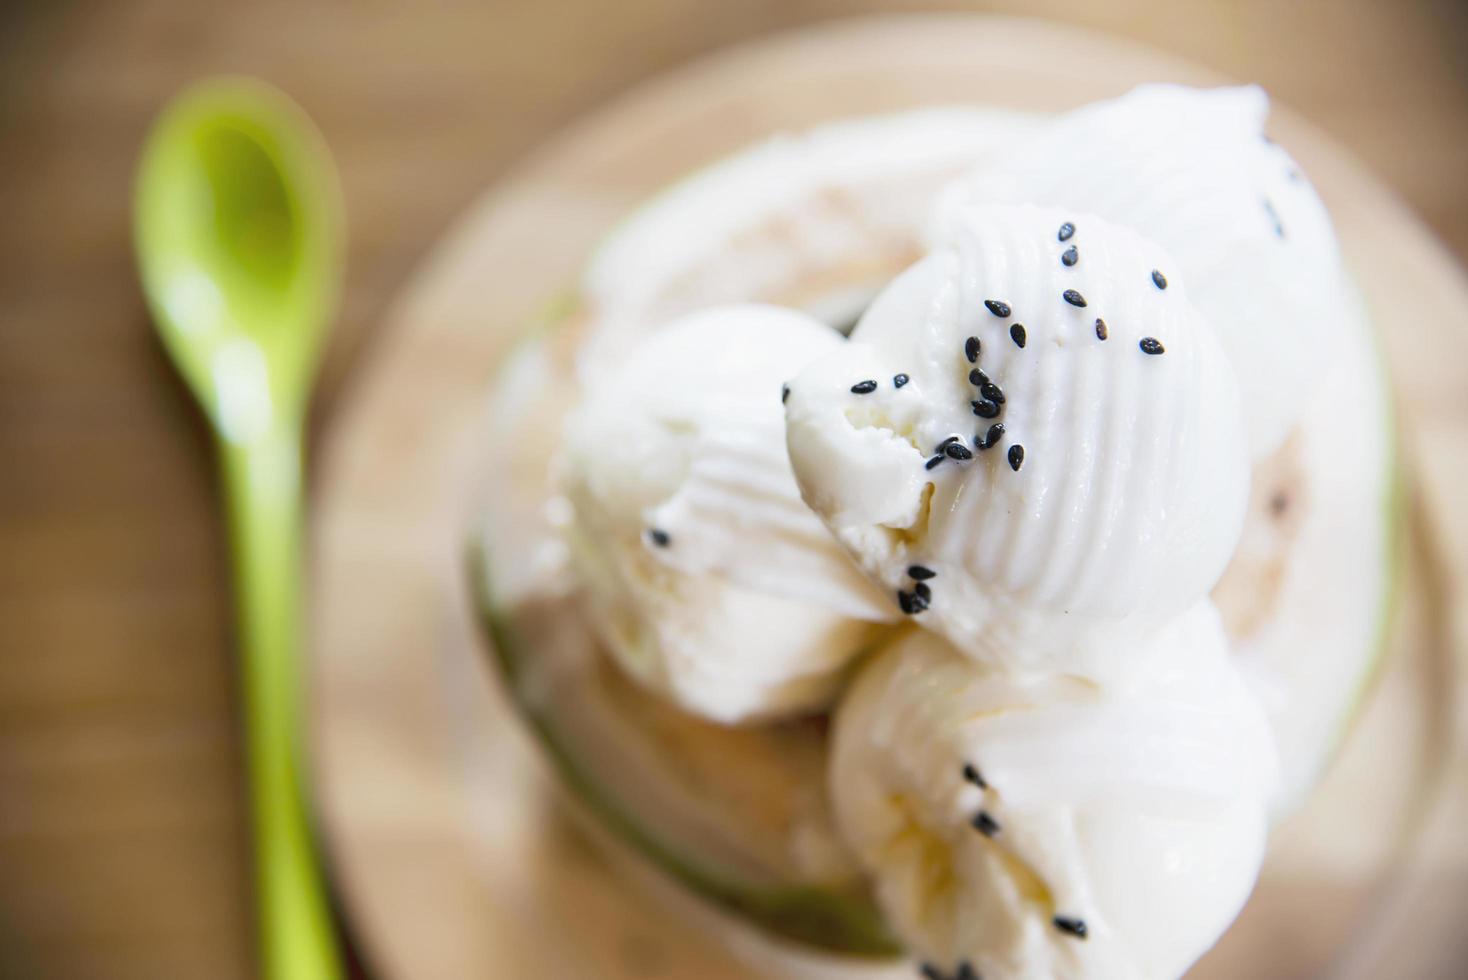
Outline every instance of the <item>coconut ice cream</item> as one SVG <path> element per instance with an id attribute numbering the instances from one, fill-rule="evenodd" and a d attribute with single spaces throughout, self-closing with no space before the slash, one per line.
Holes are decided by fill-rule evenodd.
<path id="1" fill-rule="evenodd" d="M 610 651 L 630 675 L 704 718 L 732 722 L 820 708 L 828 703 L 849 660 L 874 642 L 873 625 L 896 615 L 840 552 L 819 521 L 802 503 L 783 447 L 782 384 L 812 359 L 845 343 L 830 327 L 790 310 L 747 304 L 690 315 L 648 337 L 623 363 L 593 379 L 582 403 L 568 417 L 562 444 L 563 486 L 573 514 L 567 537 L 597 625 Z"/>
<path id="2" fill-rule="evenodd" d="M 1127 655 L 1146 662 L 1131 683 L 1102 686 L 1060 673 L 1019 675 L 978 665 L 930 633 L 914 633 L 865 666 L 837 711 L 828 785 L 841 831 L 874 878 L 881 906 L 914 951 L 942 976 L 1105 978 L 1113 980 L 1178 976 L 1223 933 L 1249 894 L 1262 856 L 1266 831 L 1265 803 L 1277 770 L 1265 715 L 1234 669 L 1217 612 L 1205 599 Z"/>
<path id="3" fill-rule="evenodd" d="M 787 407 L 787 446 L 805 500 L 858 563 L 918 625 L 943 633 L 963 654 L 1015 669 L 1064 669 L 1099 676 L 1122 667 L 1127 640 L 1186 610 L 1215 583 L 1235 548 L 1248 491 L 1247 449 L 1234 374 L 1208 322 L 1195 311 L 1170 255 L 1130 230 L 1080 212 L 986 205 L 948 216 L 945 240 L 876 299 L 846 344 L 812 364 L 791 383 Z"/>

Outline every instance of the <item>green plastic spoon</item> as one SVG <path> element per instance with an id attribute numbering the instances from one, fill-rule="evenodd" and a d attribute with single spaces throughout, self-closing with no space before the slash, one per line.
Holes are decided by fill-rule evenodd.
<path id="1" fill-rule="evenodd" d="M 255 845 L 262 974 L 272 980 L 332 980 L 341 972 L 324 885 L 314 850 L 303 772 L 301 620 L 302 430 L 315 364 L 340 288 L 343 229 L 340 187 L 325 144 L 307 116 L 281 92 L 245 78 L 202 81 L 176 98 L 160 115 L 145 147 L 135 187 L 134 237 L 144 291 L 163 343 L 212 424 L 219 448 L 235 571 Z"/>

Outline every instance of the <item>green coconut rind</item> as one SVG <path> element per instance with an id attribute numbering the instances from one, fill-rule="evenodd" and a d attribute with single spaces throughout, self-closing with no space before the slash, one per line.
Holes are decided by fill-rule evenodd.
<path id="1" fill-rule="evenodd" d="M 1406 525 L 1408 518 L 1406 475 L 1398 466 L 1396 434 L 1394 428 L 1389 434 L 1386 450 L 1387 464 L 1392 467 L 1389 487 L 1383 507 L 1386 569 L 1379 599 L 1380 613 L 1377 620 L 1374 651 L 1363 667 L 1359 681 L 1348 705 L 1341 711 L 1335 731 L 1318 759 L 1311 778 L 1298 795 L 1287 797 L 1288 803 L 1273 816 L 1276 823 L 1298 807 L 1343 751 L 1349 734 L 1354 730 L 1377 683 L 1384 672 L 1404 592 L 1403 583 L 1406 560 Z"/>
<path id="2" fill-rule="evenodd" d="M 1337 756 L 1364 709 L 1367 699 L 1384 670 L 1402 603 L 1407 555 L 1407 526 L 1409 515 L 1408 473 L 1403 465 L 1398 424 L 1400 413 L 1392 388 L 1383 344 L 1377 331 L 1368 325 L 1366 332 L 1374 352 L 1381 388 L 1388 396 L 1382 400 L 1385 438 L 1382 463 L 1387 473 L 1388 485 L 1382 510 L 1386 568 L 1379 600 L 1380 612 L 1377 624 L 1374 654 L 1365 667 L 1354 697 L 1343 713 L 1333 743 L 1324 755 L 1319 771 L 1323 773 Z"/>
<path id="3" fill-rule="evenodd" d="M 1362 332 L 1372 351 L 1380 390 L 1386 395 L 1381 400 L 1383 441 L 1381 467 L 1388 485 L 1381 504 L 1384 570 L 1377 600 L 1378 612 L 1371 655 L 1362 666 L 1354 692 L 1340 713 L 1333 735 L 1326 739 L 1309 780 L 1273 816 L 1276 824 L 1299 806 L 1339 757 L 1365 709 L 1368 700 L 1385 670 L 1403 600 L 1408 546 L 1407 527 L 1410 515 L 1409 475 L 1403 464 L 1398 423 L 1400 412 L 1393 390 L 1385 350 L 1379 333 L 1374 327 L 1368 310 Z"/>
<path id="4" fill-rule="evenodd" d="M 524 649 L 511 613 L 494 605 L 482 545 L 470 550 L 469 563 L 478 620 L 516 708 L 536 736 L 566 786 L 596 815 L 606 829 L 680 884 L 718 906 L 783 938 L 825 951 L 872 958 L 892 958 L 903 953 L 874 903 L 865 895 L 846 894 L 812 885 L 771 886 L 738 881 L 688 854 L 682 853 L 650 834 L 616 796 L 579 762 L 573 749 L 563 741 L 551 717 L 531 706 L 520 694 L 521 666 L 520 651 Z"/>

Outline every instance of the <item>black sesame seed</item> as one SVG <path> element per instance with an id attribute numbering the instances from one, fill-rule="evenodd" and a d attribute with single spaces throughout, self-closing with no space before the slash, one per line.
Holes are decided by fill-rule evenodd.
<path id="1" fill-rule="evenodd" d="M 1022 324 L 1016 323 L 1010 326 L 1010 335 L 1013 341 L 1019 348 L 1023 349 L 1026 344 L 1026 332 L 1025 328 Z"/>
<path id="2" fill-rule="evenodd" d="M 932 594 L 930 586 L 923 582 L 917 582 L 914 587 L 913 591 L 915 596 L 926 602 L 931 600 Z"/>
<path id="3" fill-rule="evenodd" d="M 1057 929 L 1081 939 L 1086 939 L 1088 931 L 1084 920 L 1057 915 L 1051 920 Z"/>
<path id="4" fill-rule="evenodd" d="M 1151 279 L 1155 286 L 1160 290 L 1165 290 L 1167 287 L 1167 279 L 1159 270 L 1155 269 L 1151 271 Z"/>
<path id="5" fill-rule="evenodd" d="M 982 386 L 989 383 L 991 379 L 981 370 L 976 368 L 970 371 L 969 380 L 970 384 L 976 386 Z"/>
<path id="6" fill-rule="evenodd" d="M 1072 237 L 1075 232 L 1075 226 L 1070 222 L 1065 222 L 1060 227 L 1058 235 L 1058 241 L 1063 242 L 1067 241 Z"/>
<path id="7" fill-rule="evenodd" d="M 909 566 L 907 570 L 907 575 L 914 580 L 921 581 L 929 580 L 935 578 L 937 573 L 926 566 L 914 564 Z"/>
<path id="8" fill-rule="evenodd" d="M 920 976 L 928 980 L 982 980 L 981 976 L 976 972 L 970 962 L 966 960 L 959 963 L 954 973 L 950 975 L 945 973 L 935 965 L 930 963 L 923 963 L 920 967 Z"/>
<path id="9" fill-rule="evenodd" d="M 1159 341 L 1151 337 L 1143 337 L 1139 342 L 1139 347 L 1145 354 L 1152 355 L 1161 355 L 1165 349 Z"/>
<path id="10" fill-rule="evenodd" d="M 981 345 L 978 337 L 970 336 L 965 342 L 965 353 L 967 358 L 970 363 L 976 363 L 980 353 Z"/>
<path id="11" fill-rule="evenodd" d="M 1108 335 L 1108 329 L 1104 320 L 1098 317 L 1095 322 L 1095 333 L 1098 339 L 1103 341 L 1107 339 Z"/>
<path id="12" fill-rule="evenodd" d="M 1067 267 L 1072 267 L 1076 265 L 1078 261 L 1078 250 L 1075 246 L 1071 246 L 1062 254 L 1061 259 L 1062 263 Z"/>
<path id="13" fill-rule="evenodd" d="M 941 452 L 949 445 L 960 440 L 962 437 L 955 435 L 951 435 L 943 440 L 935 447 L 934 452 Z"/>
<path id="14" fill-rule="evenodd" d="M 992 419 L 997 417 L 1000 411 L 999 404 L 988 400 L 979 400 L 971 402 L 973 413 L 980 418 Z"/>
<path id="15" fill-rule="evenodd" d="M 874 380 L 867 379 L 857 383 L 851 387 L 850 391 L 854 394 L 864 395 L 875 391 L 879 384 Z"/>
<path id="16" fill-rule="evenodd" d="M 981 789 L 987 789 L 988 785 L 976 767 L 971 764 L 965 764 L 962 771 L 963 778 L 967 781 L 977 786 Z"/>
<path id="17" fill-rule="evenodd" d="M 671 541 L 671 537 L 668 532 L 658 528 L 651 528 L 647 530 L 647 535 L 651 543 L 659 547 L 666 547 L 670 545 Z"/>
<path id="18" fill-rule="evenodd" d="M 972 459 L 972 452 L 964 445 L 960 442 L 956 441 L 944 447 L 944 451 L 949 458 L 960 461 Z"/>
<path id="19" fill-rule="evenodd" d="M 893 378 L 893 384 L 895 388 L 899 389 L 906 385 L 910 379 L 906 373 L 898 373 Z"/>
<path id="20" fill-rule="evenodd" d="M 980 387 L 980 393 L 983 398 L 998 404 L 1002 404 L 1006 401 L 1003 391 L 996 385 L 986 380 Z"/>
<path id="21" fill-rule="evenodd" d="M 1005 428 L 1004 423 L 997 423 L 990 426 L 982 438 L 976 436 L 975 443 L 976 447 L 981 450 L 986 450 L 995 445 L 1004 434 Z"/>
<path id="22" fill-rule="evenodd" d="M 900 609 L 904 614 L 909 615 L 914 614 L 913 594 L 899 589 L 896 594 Z"/>
<path id="23" fill-rule="evenodd" d="M 1077 291 L 1073 289 L 1066 289 L 1062 295 L 1063 299 L 1069 304 L 1078 307 L 1085 307 L 1087 303 L 1084 297 Z"/>
<path id="24" fill-rule="evenodd" d="M 927 460 L 925 464 L 925 470 L 931 470 L 935 468 L 947 458 L 943 453 L 938 453 Z"/>
<path id="25" fill-rule="evenodd" d="M 929 606 L 929 596 L 925 596 L 914 592 L 910 600 L 914 613 L 925 611 Z"/>
<path id="26" fill-rule="evenodd" d="M 993 837 L 1000 831 L 1000 825 L 986 811 L 980 811 L 971 821 L 972 826 L 987 837 Z"/>
<path id="27" fill-rule="evenodd" d="M 788 401 L 788 399 L 790 392 L 790 388 L 788 384 L 784 384 L 782 387 L 782 394 L 781 398 L 782 404 Z"/>
<path id="28" fill-rule="evenodd" d="M 1006 302 L 995 300 L 984 300 L 984 304 L 989 311 L 994 315 L 1002 318 L 1010 316 L 1012 312 L 1011 308 Z"/>
<path id="29" fill-rule="evenodd" d="M 1025 451 L 1023 446 L 1019 444 L 1015 444 L 1010 447 L 1007 454 L 1008 461 L 1012 469 L 1017 472 L 1021 468 L 1024 458 Z"/>

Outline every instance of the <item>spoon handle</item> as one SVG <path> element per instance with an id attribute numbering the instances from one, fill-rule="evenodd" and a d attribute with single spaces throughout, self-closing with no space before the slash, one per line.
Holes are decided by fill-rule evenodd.
<path id="1" fill-rule="evenodd" d="M 316 857 L 304 778 L 301 583 L 302 480 L 299 424 L 281 423 L 245 443 L 221 442 L 222 466 L 234 565 L 255 853 L 258 926 L 262 945 L 261 975 L 269 980 L 334 980 L 342 973 L 324 884 Z"/>

